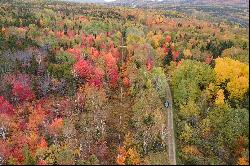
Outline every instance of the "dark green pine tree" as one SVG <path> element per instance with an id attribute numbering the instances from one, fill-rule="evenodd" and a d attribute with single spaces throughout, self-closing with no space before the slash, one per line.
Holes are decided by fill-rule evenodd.
<path id="1" fill-rule="evenodd" d="M 172 52 L 172 51 L 170 47 L 167 49 L 169 49 L 168 54 L 165 56 L 164 61 L 164 65 L 169 65 L 172 60 L 172 55 L 173 57 Z"/>
<path id="2" fill-rule="evenodd" d="M 66 24 L 64 24 L 64 35 L 67 35 L 68 28 Z"/>

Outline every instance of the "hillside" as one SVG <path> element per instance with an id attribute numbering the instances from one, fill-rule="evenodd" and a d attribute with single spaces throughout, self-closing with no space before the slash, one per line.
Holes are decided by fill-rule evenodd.
<path id="1" fill-rule="evenodd" d="M 186 13 L 187 15 L 202 19 L 202 20 L 213 21 L 218 22 L 216 23 L 227 21 L 228 23 L 235 24 L 239 25 L 243 27 L 249 27 L 249 5 L 248 1 L 241 0 L 231 1 L 222 0 L 214 1 L 204 0 L 200 1 L 192 0 L 165 0 L 161 1 L 143 0 L 119 0 L 117 1 L 111 2 L 107 5 L 113 6 L 111 5 L 118 6 L 127 6 L 135 8 L 147 8 L 162 10 L 173 11 L 182 13 Z"/>
<path id="2" fill-rule="evenodd" d="M 80 3 L 38 0 L 11 1 L 3 0 L 0 4 L 0 165 L 176 165 L 249 165 L 249 27 L 245 26 L 247 7 L 242 7 L 215 5 L 159 5 L 155 2 L 148 8 L 144 6 L 132 7 L 117 5 L 113 3 Z M 226 19 L 239 18 L 233 23 Z"/>
<path id="3" fill-rule="evenodd" d="M 131 3 L 136 4 L 140 5 L 139 4 L 143 5 L 147 3 L 152 3 L 169 4 L 173 4 L 178 5 L 182 4 L 195 5 L 229 5 L 249 5 L 249 0 L 117 0 L 113 2 L 116 3 L 126 4 L 129 5 Z"/>
<path id="4" fill-rule="evenodd" d="M 72 2 L 85 3 L 104 3 L 107 1 L 103 0 L 62 0 L 60 1 L 64 1 L 67 2 L 65 1 Z"/>

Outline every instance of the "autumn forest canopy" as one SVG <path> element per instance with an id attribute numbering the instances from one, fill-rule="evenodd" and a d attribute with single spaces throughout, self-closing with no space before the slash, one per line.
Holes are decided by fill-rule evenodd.
<path id="1" fill-rule="evenodd" d="M 94 165 L 98 164 L 113 165 L 167 165 L 175 163 L 189 165 L 249 165 L 249 28 L 237 24 L 194 17 L 185 12 L 159 8 L 144 9 L 139 7 L 113 6 L 102 4 L 88 4 L 54 1 L 30 0 L 19 1 L 15 0 L 2 0 L 0 4 L 0 164 L 15 165 L 23 164 L 42 165 L 54 164 L 81 165 Z M 237 15 L 242 11 L 237 10 Z"/>

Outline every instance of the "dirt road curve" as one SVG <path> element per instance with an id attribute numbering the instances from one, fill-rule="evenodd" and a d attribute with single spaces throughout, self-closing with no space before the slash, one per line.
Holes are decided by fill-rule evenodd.
<path id="1" fill-rule="evenodd" d="M 168 119 L 168 146 L 169 160 L 169 164 L 174 165 L 176 165 L 176 160 L 175 143 L 174 131 L 173 122 L 173 115 L 172 100 L 171 91 L 169 87 L 169 84 L 167 87 L 167 100 L 169 103 L 169 105 L 167 109 Z"/>

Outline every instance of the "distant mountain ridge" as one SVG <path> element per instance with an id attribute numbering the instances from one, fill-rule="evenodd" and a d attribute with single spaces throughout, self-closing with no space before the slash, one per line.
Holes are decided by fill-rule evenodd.
<path id="1" fill-rule="evenodd" d="M 212 3 L 221 4 L 233 4 L 231 5 L 236 4 L 248 4 L 249 2 L 249 0 L 186 0 L 186 2 L 188 2 L 196 4 L 214 4 Z"/>
<path id="2" fill-rule="evenodd" d="M 146 3 L 153 3 L 153 2 L 157 3 L 161 3 L 178 4 L 192 4 L 199 5 L 216 4 L 234 5 L 242 5 L 247 4 L 248 6 L 249 0 L 117 0 L 111 3 L 128 4 L 126 5 L 133 4 L 142 5 Z"/>
<path id="3" fill-rule="evenodd" d="M 181 4 L 200 5 L 209 5 L 213 4 L 230 5 L 248 5 L 249 7 L 249 0 L 60 0 L 63 1 L 75 2 L 88 3 L 108 3 L 119 4 L 129 6 L 134 6 L 132 5 L 139 6 L 143 6 L 147 4 L 157 3 L 158 4 L 162 4 L 160 3 L 167 4 Z"/>
<path id="4" fill-rule="evenodd" d="M 83 3 L 105 3 L 108 1 L 102 0 L 59 0 L 62 1 L 74 2 Z"/>

